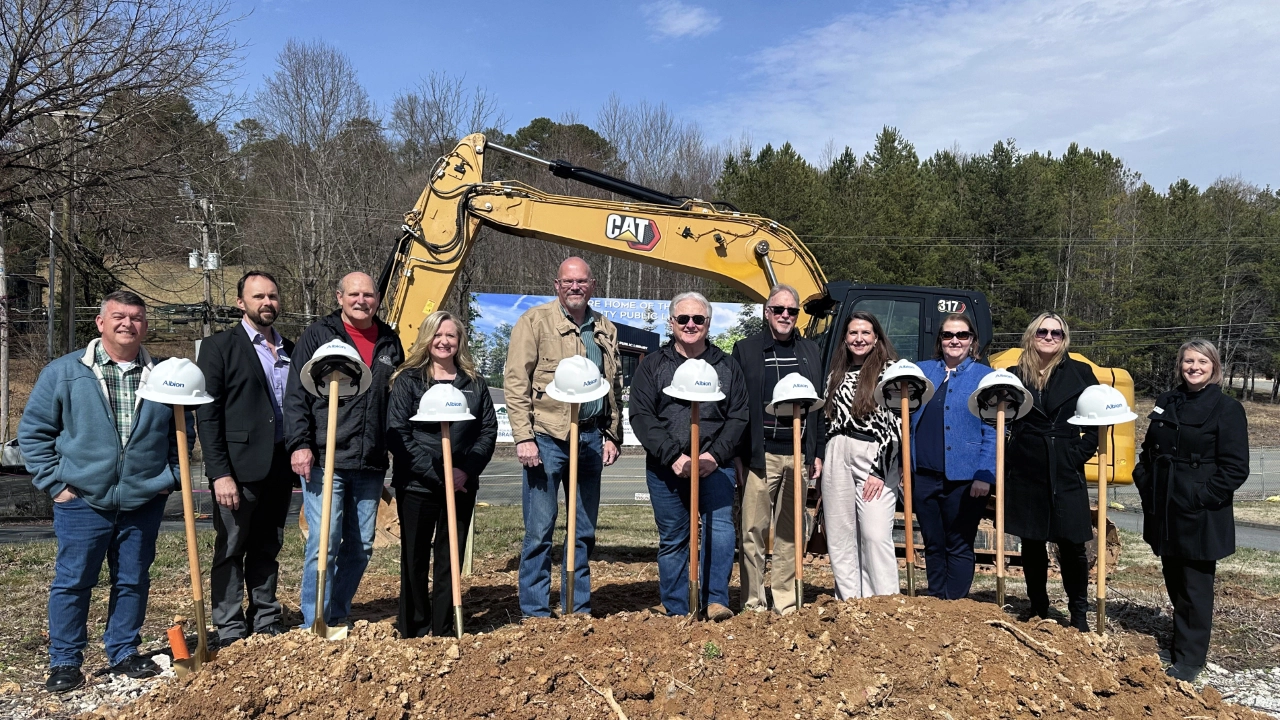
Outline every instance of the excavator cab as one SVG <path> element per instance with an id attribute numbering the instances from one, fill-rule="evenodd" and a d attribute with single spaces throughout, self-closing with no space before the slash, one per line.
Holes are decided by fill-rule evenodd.
<path id="1" fill-rule="evenodd" d="M 983 293 L 975 291 L 912 286 L 868 285 L 838 281 L 827 284 L 827 295 L 807 302 L 805 309 L 811 319 L 806 335 L 823 346 L 826 368 L 842 346 L 844 333 L 852 313 L 859 310 L 870 312 L 876 316 L 900 357 L 915 362 L 933 357 L 936 336 L 945 317 L 953 313 L 963 313 L 971 318 L 977 328 L 984 353 L 991 343 L 993 328 L 989 303 Z"/>

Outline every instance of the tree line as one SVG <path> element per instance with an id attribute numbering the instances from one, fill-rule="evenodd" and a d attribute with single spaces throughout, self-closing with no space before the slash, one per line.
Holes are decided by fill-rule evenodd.
<path id="1" fill-rule="evenodd" d="M 144 270 L 148 262 L 180 263 L 200 244 L 194 227 L 175 219 L 230 223 L 211 227 L 211 246 L 226 266 L 266 268 L 280 277 L 287 310 L 307 318 L 330 310 L 335 280 L 354 268 L 377 274 L 436 161 L 469 132 L 484 131 L 493 141 L 543 158 L 560 158 L 677 195 L 723 200 L 786 224 L 810 246 L 830 279 L 980 289 L 990 299 L 1000 348 L 1014 345 L 1024 324 L 1042 309 L 1057 309 L 1071 321 L 1075 346 L 1100 364 L 1127 367 L 1146 391 L 1167 386 L 1172 354 L 1183 338 L 1200 334 L 1218 342 L 1236 375 L 1274 374 L 1279 333 L 1270 315 L 1280 287 L 1275 254 L 1280 231 L 1280 194 L 1232 177 L 1201 189 L 1184 180 L 1158 190 L 1112 154 L 1071 145 L 1064 154 L 1020 150 L 1011 139 L 980 155 L 941 150 L 922 160 L 906 137 L 886 127 L 861 155 L 850 148 L 808 160 L 790 147 L 712 140 L 664 106 L 611 99 L 592 117 L 536 118 L 513 130 L 498 98 L 464 78 L 431 72 L 380 108 L 371 100 L 348 56 L 326 42 L 289 41 L 255 95 L 239 100 L 227 92 L 239 49 L 229 38 L 227 8 L 197 0 L 102 0 L 89 15 L 78 0 L 4 1 L 5 45 L 1 50 L 15 71 L 0 89 L 0 203 L 8 273 L 38 279 L 46 270 L 51 243 L 60 262 L 55 292 L 58 307 L 90 305 L 127 275 L 144 298 L 165 295 Z M 554 268 L 570 249 L 483 230 L 447 305 L 468 317 L 473 292 L 548 293 Z M 587 252 L 603 296 L 663 298 L 692 288 L 721 300 L 745 300 L 704 279 Z M 609 197 L 511 158 L 490 154 L 487 177 L 522 181 L 550 192 Z M 218 275 L 213 304 L 233 304 L 235 278 Z M 32 326 L 25 342 L 43 357 L 44 336 Z M 131 34 L 111 34 L 128 17 L 137 27 Z"/>

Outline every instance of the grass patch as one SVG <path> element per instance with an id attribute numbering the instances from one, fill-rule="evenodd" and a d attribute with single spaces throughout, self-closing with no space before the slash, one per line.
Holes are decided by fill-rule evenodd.
<path id="1" fill-rule="evenodd" d="M 1280 502 L 1243 502 L 1235 501 L 1234 506 L 1234 515 L 1236 520 L 1280 526 Z"/>

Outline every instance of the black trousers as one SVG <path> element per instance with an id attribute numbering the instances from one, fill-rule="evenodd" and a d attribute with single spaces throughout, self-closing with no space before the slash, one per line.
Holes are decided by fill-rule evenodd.
<path id="1" fill-rule="evenodd" d="M 431 492 L 398 489 L 396 494 L 401 536 L 401 587 L 399 606 L 398 628 L 403 638 L 453 635 L 452 585 L 445 491 Z M 474 492 L 457 492 L 455 496 L 459 554 L 460 560 L 464 553 L 475 501 Z M 434 573 L 430 567 L 434 555 Z"/>
<path id="2" fill-rule="evenodd" d="M 1068 597 L 1068 607 L 1072 618 L 1085 616 L 1088 611 L 1088 563 L 1084 544 L 1058 540 L 1062 580 L 1064 589 Z M 1040 615 L 1046 613 L 1049 605 L 1047 583 L 1049 560 L 1045 541 L 1022 539 L 1021 554 L 1028 597 L 1033 611 Z"/>
<path id="3" fill-rule="evenodd" d="M 293 489 L 293 477 L 289 454 L 282 443 L 275 446 L 270 475 L 259 482 L 239 484 L 239 508 L 232 510 L 216 504 L 213 520 L 216 535 L 210 580 L 212 619 L 220 638 L 226 640 L 246 637 L 250 633 L 282 621 L 282 608 L 276 596 L 279 570 L 277 556 L 283 544 L 285 524 Z M 248 611 L 243 607 L 247 589 Z"/>
<path id="4" fill-rule="evenodd" d="M 982 512 L 988 496 L 970 497 L 972 481 L 952 482 L 942 475 L 925 470 L 917 470 L 913 482 L 914 513 L 923 538 L 928 582 L 928 594 L 943 599 L 962 599 L 968 596 L 973 578 L 975 566 L 974 543 Z"/>
<path id="5" fill-rule="evenodd" d="M 1214 584 L 1217 562 L 1192 560 L 1170 557 L 1162 557 L 1162 568 L 1167 590 L 1173 607 L 1174 631 L 1171 657 L 1174 662 L 1201 668 L 1205 665 L 1210 640 L 1214 595 Z"/>

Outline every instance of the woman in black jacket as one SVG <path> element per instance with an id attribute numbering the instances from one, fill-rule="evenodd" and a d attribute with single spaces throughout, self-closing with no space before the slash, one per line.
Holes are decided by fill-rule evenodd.
<path id="1" fill-rule="evenodd" d="M 1007 474 L 1005 501 L 1006 531 L 1021 538 L 1021 552 L 1028 598 L 1034 615 L 1047 618 L 1049 607 L 1047 588 L 1048 555 L 1045 542 L 1053 542 L 1058 546 L 1063 585 L 1067 595 L 1071 627 L 1088 633 L 1088 567 L 1084 544 L 1093 537 L 1090 504 L 1083 467 L 1097 450 L 1098 429 L 1070 424 L 1080 393 L 1098 382 L 1087 364 L 1069 358 L 1069 329 L 1063 317 L 1046 311 L 1035 318 L 1023 334 L 1021 358 L 1014 372 L 1033 397 L 1034 407 L 1028 415 L 1012 425 L 1012 435 L 1007 450 Z"/>
<path id="2" fill-rule="evenodd" d="M 444 481 L 452 482 L 456 495 L 456 518 L 461 555 L 465 549 L 479 478 L 494 452 L 497 434 L 497 419 L 487 386 L 477 372 L 470 355 L 463 325 L 451 314 L 440 311 L 427 316 L 408 358 L 391 379 L 388 422 L 389 444 L 393 459 L 392 483 L 395 489 L 401 536 L 401 587 L 398 625 L 402 638 L 453 635 L 451 570 Z M 441 478 L 444 472 L 440 424 L 411 421 L 426 390 L 436 383 L 450 383 L 463 392 L 474 420 L 450 423 L 452 448 L 453 478 Z M 429 571 L 432 552 L 435 557 L 434 578 Z"/>
<path id="3" fill-rule="evenodd" d="M 1150 421 L 1134 476 L 1144 509 L 1144 538 L 1161 559 L 1167 589 L 1174 611 L 1174 631 L 1168 675 L 1191 682 L 1204 667 L 1210 638 L 1216 561 L 1235 552 L 1235 530 L 1232 501 L 1234 492 L 1245 482 L 1250 472 L 1247 419 L 1241 403 L 1221 392 L 1222 371 L 1218 351 L 1208 340 L 1196 339 L 1181 345 L 1175 372 L 1176 389 L 1160 395 L 1149 417 Z"/>

